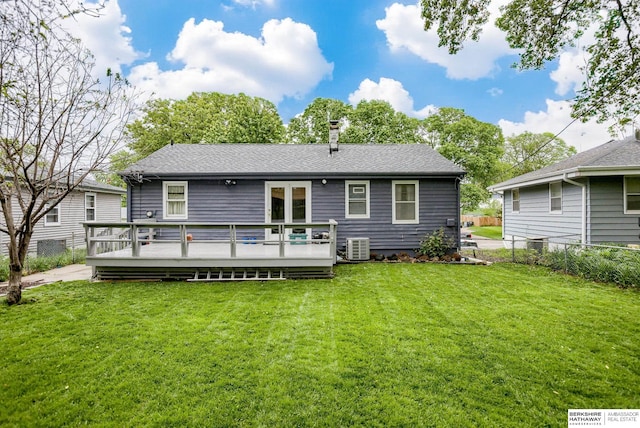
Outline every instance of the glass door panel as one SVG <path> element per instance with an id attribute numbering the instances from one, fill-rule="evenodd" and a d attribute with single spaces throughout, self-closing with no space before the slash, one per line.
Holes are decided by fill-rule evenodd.
<path id="1" fill-rule="evenodd" d="M 289 224 L 294 223 L 303 224 L 311 221 L 311 182 L 266 182 L 266 212 L 265 219 L 267 223 L 285 223 Z M 286 228 L 284 240 L 289 239 L 289 234 L 294 233 L 309 234 L 311 229 L 302 228 Z M 272 228 L 267 230 L 266 240 L 279 240 L 278 228 Z"/>
<path id="2" fill-rule="evenodd" d="M 292 223 L 307 223 L 306 208 L 306 187 L 293 187 L 291 192 L 292 196 Z M 294 228 L 292 233 L 306 233 L 305 229 Z"/>
<path id="3" fill-rule="evenodd" d="M 269 213 L 270 218 L 267 221 L 270 223 L 285 223 L 285 187 L 271 187 L 270 196 L 271 199 Z M 274 235 L 278 233 L 278 228 L 272 228 L 271 231 Z"/>

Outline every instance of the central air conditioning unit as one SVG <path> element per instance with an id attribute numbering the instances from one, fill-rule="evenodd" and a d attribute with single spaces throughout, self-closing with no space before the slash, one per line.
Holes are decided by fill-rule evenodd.
<path id="1" fill-rule="evenodd" d="M 370 242 L 369 238 L 347 238 L 347 260 L 360 261 L 369 260 L 370 256 Z"/>

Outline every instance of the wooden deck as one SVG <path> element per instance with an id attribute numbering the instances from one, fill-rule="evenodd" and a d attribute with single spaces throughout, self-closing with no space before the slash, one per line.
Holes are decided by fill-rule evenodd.
<path id="1" fill-rule="evenodd" d="M 231 224 L 155 223 L 85 223 L 87 246 L 86 264 L 93 267 L 94 276 L 98 279 L 146 279 L 217 280 L 280 279 L 310 277 L 333 277 L 333 266 L 336 262 L 336 221 L 325 223 L 294 224 Z M 293 228 L 299 229 L 328 231 L 322 239 L 312 239 L 312 234 L 290 234 Z M 269 240 L 258 239 L 258 233 L 265 237 L 265 229 L 276 230 Z M 199 232 L 192 236 L 190 231 Z"/>

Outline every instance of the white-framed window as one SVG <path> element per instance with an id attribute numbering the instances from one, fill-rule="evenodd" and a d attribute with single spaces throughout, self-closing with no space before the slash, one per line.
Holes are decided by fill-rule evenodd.
<path id="1" fill-rule="evenodd" d="M 345 218 L 361 218 L 365 219 L 370 217 L 370 181 L 345 181 Z"/>
<path id="2" fill-rule="evenodd" d="M 188 219 L 188 183 L 185 181 L 167 181 L 163 183 L 163 204 L 164 210 L 163 217 L 166 219 Z"/>
<path id="3" fill-rule="evenodd" d="M 520 211 L 520 194 L 519 189 L 512 189 L 511 191 L 512 205 L 512 212 L 517 213 Z"/>
<path id="4" fill-rule="evenodd" d="M 640 214 L 640 176 L 628 176 L 624 178 L 624 214 Z"/>
<path id="5" fill-rule="evenodd" d="M 549 191 L 550 213 L 562 213 L 562 182 L 554 182 L 549 184 Z"/>
<path id="6" fill-rule="evenodd" d="M 392 201 L 393 205 L 392 220 L 393 224 L 415 224 L 419 223 L 419 182 L 416 180 L 404 180 L 400 181 L 392 181 Z"/>
<path id="7" fill-rule="evenodd" d="M 57 226 L 61 225 L 60 216 L 60 210 L 59 205 L 55 205 L 45 214 L 44 219 L 44 226 Z M 49 209 L 50 205 L 51 204 L 47 204 L 46 209 Z"/>
<path id="8" fill-rule="evenodd" d="M 87 192 L 89 193 L 85 193 L 85 221 L 93 221 L 97 220 L 96 211 L 96 206 L 97 196 L 95 193 L 91 193 Z"/>

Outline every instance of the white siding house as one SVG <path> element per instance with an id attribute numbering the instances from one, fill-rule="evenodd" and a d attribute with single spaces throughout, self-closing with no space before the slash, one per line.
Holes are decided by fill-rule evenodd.
<path id="1" fill-rule="evenodd" d="M 41 220 L 35 226 L 29 249 L 29 253 L 36 253 L 39 247 L 45 251 L 51 241 L 68 248 L 85 246 L 85 233 L 82 223 L 88 221 L 117 222 L 121 221 L 121 210 L 122 198 L 126 191 L 121 188 L 100 183 L 90 180 L 85 180 L 82 185 L 72 192 L 56 206 Z M 0 255 L 7 255 L 8 236 L 0 232 Z M 16 219 L 22 215 L 16 203 L 13 203 L 13 214 Z M 4 222 L 3 217 L 0 221 Z"/>
<path id="2" fill-rule="evenodd" d="M 535 239 L 551 243 L 580 242 L 591 244 L 605 243 L 640 244 L 640 140 L 632 137 L 621 140 L 612 141 L 580 153 L 553 165 L 514 178 L 490 187 L 491 191 L 500 193 L 503 197 L 503 235 L 505 240 Z"/>

